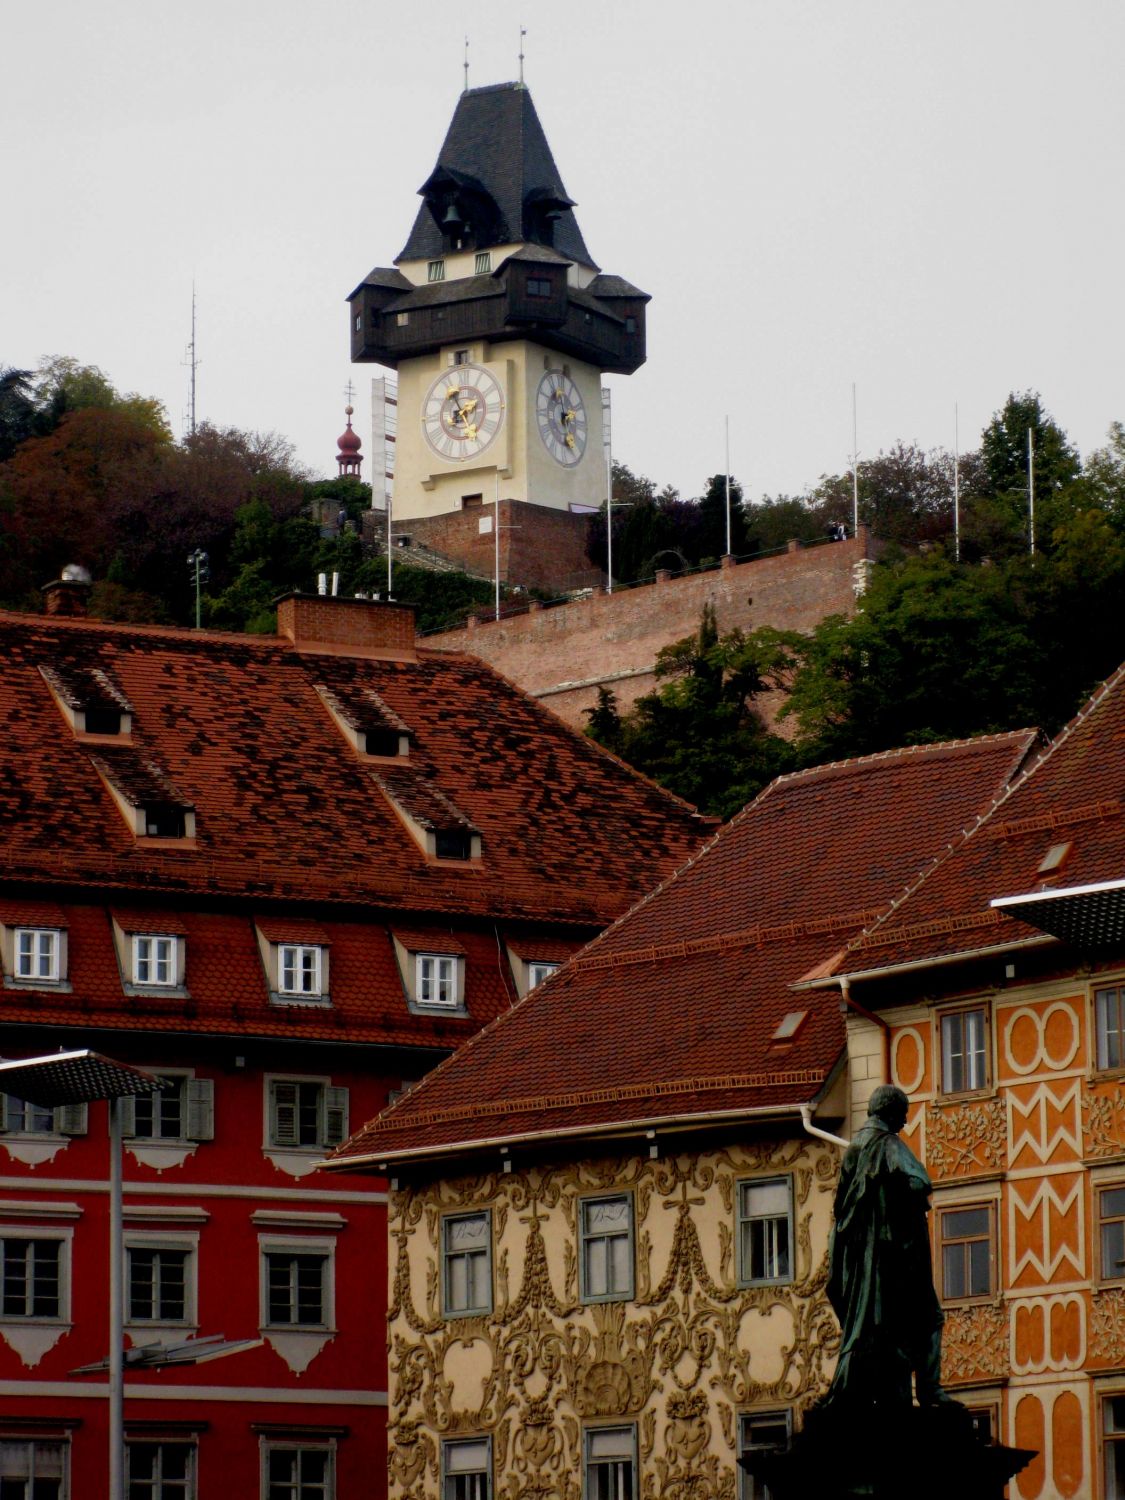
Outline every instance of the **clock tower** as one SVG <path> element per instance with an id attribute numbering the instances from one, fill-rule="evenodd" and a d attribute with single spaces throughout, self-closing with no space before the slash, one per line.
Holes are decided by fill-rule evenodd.
<path id="1" fill-rule="evenodd" d="M 390 268 L 376 267 L 349 297 L 352 360 L 394 367 L 399 381 L 394 501 L 395 520 L 425 530 L 424 522 L 501 499 L 579 516 L 601 505 L 605 497 L 601 380 L 603 372 L 631 373 L 645 361 L 645 294 L 620 277 L 601 273 L 586 245 L 527 88 L 511 83 L 467 90 L 461 94 L 433 172 L 419 190 L 422 201 L 405 247 Z"/>

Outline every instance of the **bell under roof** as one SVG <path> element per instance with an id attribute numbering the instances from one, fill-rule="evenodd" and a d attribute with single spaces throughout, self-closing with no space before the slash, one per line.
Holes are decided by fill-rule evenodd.
<path id="1" fill-rule="evenodd" d="M 529 91 L 514 81 L 472 89 L 461 93 L 433 172 L 419 191 L 425 196 L 443 183 L 487 196 L 495 206 L 496 215 L 491 234 L 476 240 L 476 248 L 535 239 L 528 231 L 527 208 L 546 202 L 559 206 L 554 223 L 553 248 L 562 255 L 597 269 L 584 241 Z M 423 201 L 399 261 L 438 258 L 444 253 L 443 237 L 428 202 Z"/>

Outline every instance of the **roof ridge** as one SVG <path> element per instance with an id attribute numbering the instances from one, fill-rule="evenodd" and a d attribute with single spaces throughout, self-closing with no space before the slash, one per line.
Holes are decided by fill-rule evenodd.
<path id="1" fill-rule="evenodd" d="M 1033 741 L 1040 731 L 1032 726 L 1016 729 L 910 746 L 902 746 L 838 760 L 819 763 L 777 776 L 769 785 L 774 787 L 789 784 L 821 774 L 842 769 L 855 769 L 869 765 L 873 766 L 889 761 L 938 752 L 980 748 L 1007 741 L 1014 741 L 1026 737 Z"/>
<path id="2" fill-rule="evenodd" d="M 176 625 L 164 625 L 153 622 L 106 621 L 92 616 L 70 616 L 23 612 L 0 608 L 0 624 L 37 625 L 42 628 L 91 633 L 103 632 L 133 636 L 150 635 L 163 639 L 167 638 L 189 640 L 193 643 L 211 642 L 251 644 L 259 648 L 292 647 L 287 638 L 246 632 L 202 630 Z"/>

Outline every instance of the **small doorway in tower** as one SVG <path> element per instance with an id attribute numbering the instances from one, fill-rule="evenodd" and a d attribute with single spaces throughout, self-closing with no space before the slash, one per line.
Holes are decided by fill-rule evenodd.
<path id="1" fill-rule="evenodd" d="M 479 508 L 483 506 L 483 493 L 474 493 L 476 494 L 463 495 L 461 501 L 463 510 Z"/>

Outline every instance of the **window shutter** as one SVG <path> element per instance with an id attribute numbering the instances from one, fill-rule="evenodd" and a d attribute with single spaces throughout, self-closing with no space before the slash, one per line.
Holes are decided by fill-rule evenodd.
<path id="1" fill-rule="evenodd" d="M 325 1087 L 325 1130 L 324 1145 L 329 1146 L 337 1146 L 344 1142 L 348 1134 L 348 1089 L 340 1087 Z"/>
<path id="2" fill-rule="evenodd" d="M 55 1130 L 62 1134 L 74 1136 L 87 1134 L 88 1125 L 88 1108 L 86 1103 L 73 1103 L 60 1106 L 54 1112 Z"/>
<path id="3" fill-rule="evenodd" d="M 214 1138 L 214 1082 L 209 1079 L 188 1079 L 185 1085 L 186 1137 L 196 1141 L 208 1141 Z"/>
<path id="4" fill-rule="evenodd" d="M 125 1096 L 120 1099 L 122 1133 L 124 1137 L 135 1137 L 135 1102 L 133 1096 Z"/>
<path id="5" fill-rule="evenodd" d="M 271 1083 L 271 1128 L 272 1144 L 279 1146 L 298 1145 L 298 1094 L 297 1085 L 291 1082 L 275 1081 Z"/>

